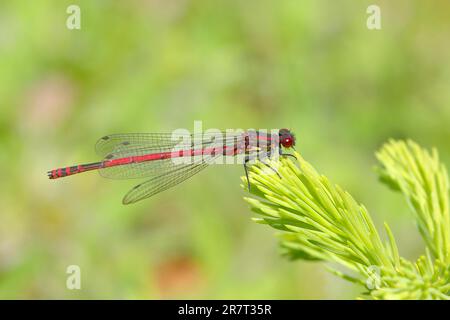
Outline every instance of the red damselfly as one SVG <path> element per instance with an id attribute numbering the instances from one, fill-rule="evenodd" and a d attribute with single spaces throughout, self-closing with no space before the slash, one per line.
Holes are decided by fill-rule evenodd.
<path id="1" fill-rule="evenodd" d="M 208 132 L 199 134 L 181 133 L 146 133 L 114 134 L 102 137 L 96 144 L 97 155 L 103 157 L 103 161 L 60 168 L 48 171 L 48 176 L 51 180 L 97 169 L 103 177 L 118 179 L 151 178 L 133 188 L 123 198 L 123 204 L 130 204 L 149 197 L 174 186 L 197 173 L 212 163 L 219 163 L 218 158 L 230 157 L 239 158 L 245 169 L 245 173 L 248 181 L 247 165 L 256 159 L 263 162 L 264 158 L 272 158 L 279 155 L 294 156 L 290 154 L 282 153 L 282 148 L 292 148 L 295 144 L 295 138 L 289 129 L 281 129 L 270 132 L 251 130 L 244 131 Z"/>

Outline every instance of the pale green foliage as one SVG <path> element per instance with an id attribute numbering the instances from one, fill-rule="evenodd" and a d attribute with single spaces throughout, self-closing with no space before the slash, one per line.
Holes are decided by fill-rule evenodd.
<path id="1" fill-rule="evenodd" d="M 427 252 L 414 263 L 400 257 L 394 237 L 386 223 L 387 242 L 382 240 L 366 208 L 355 201 L 351 195 L 319 173 L 297 153 L 298 165 L 289 159 L 282 159 L 278 162 L 270 162 L 269 165 L 276 167 L 280 177 L 261 163 L 252 166 L 249 177 L 252 188 L 251 192 L 258 198 L 245 198 L 251 205 L 253 211 L 260 215 L 254 219 L 257 223 L 267 224 L 281 231 L 281 246 L 288 257 L 296 259 L 321 260 L 340 264 L 351 270 L 357 276 L 350 276 L 330 268 L 333 273 L 347 280 L 365 285 L 372 297 L 376 299 L 450 299 L 449 237 L 450 229 L 448 203 L 448 178 L 445 168 L 439 161 L 436 150 L 431 155 L 412 142 L 391 141 L 376 154 L 383 165 L 378 171 L 382 180 L 403 193 L 411 205 L 421 234 L 427 244 Z"/>
<path id="2" fill-rule="evenodd" d="M 395 189 L 401 190 L 411 207 L 420 232 L 429 249 L 435 257 L 448 264 L 450 263 L 450 238 L 449 205 L 448 193 L 449 187 L 448 176 L 445 166 L 440 163 L 437 151 L 434 148 L 431 154 L 421 148 L 414 142 L 392 141 L 376 154 L 383 166 L 379 171 L 381 179 Z"/>

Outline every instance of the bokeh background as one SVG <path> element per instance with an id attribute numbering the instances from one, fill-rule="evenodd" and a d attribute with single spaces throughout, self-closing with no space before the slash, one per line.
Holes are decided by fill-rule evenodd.
<path id="1" fill-rule="evenodd" d="M 240 184 L 242 166 L 217 166 L 206 170 L 184 184 L 135 205 L 122 206 L 121 197 L 138 182 L 102 179 L 96 172 L 53 181 L 46 178 L 47 169 L 99 160 L 92 149 L 97 139 L 105 134 L 127 132 L 166 132 L 178 128 L 192 129 L 194 120 L 202 120 L 205 128 L 291 128 L 297 135 L 297 148 L 317 169 L 349 191 L 368 208 L 380 230 L 384 220 L 390 224 L 399 243 L 401 254 L 410 259 L 418 258 L 424 248 L 402 198 L 377 183 L 374 152 L 389 138 L 410 138 L 428 147 L 437 146 L 445 163 L 450 164 L 450 41 L 450 1 L 258 0 L 147 0 L 109 1 L 75 0 L 33 1 L 19 0 L 0 3 L 0 298 L 76 299 L 81 298 L 145 298 L 352 299 L 363 290 L 329 274 L 322 263 L 288 261 L 280 257 L 274 230 L 253 223 Z M 382 31 L 367 30 L 367 8 L 371 3 L 381 6 Z M 66 289 L 66 267 L 77 264 L 81 269 L 81 290 Z M 73 3 L 81 7 L 81 30 L 66 29 L 67 7 Z"/>

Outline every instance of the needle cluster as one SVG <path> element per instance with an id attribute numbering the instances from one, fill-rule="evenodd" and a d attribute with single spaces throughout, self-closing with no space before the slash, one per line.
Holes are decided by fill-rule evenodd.
<path id="1" fill-rule="evenodd" d="M 360 284 L 367 289 L 365 293 L 376 299 L 450 299 L 450 232 L 448 192 L 449 188 L 448 177 L 445 167 L 440 161 L 436 150 L 429 152 L 419 147 L 416 143 L 392 140 L 383 146 L 377 154 L 380 165 L 377 170 L 381 181 L 404 195 L 411 209 L 419 231 L 426 245 L 426 252 L 415 262 L 409 261 L 401 257 L 394 237 L 388 225 L 384 223 L 385 237 L 381 237 L 367 209 L 342 188 L 330 182 L 328 178 L 320 174 L 296 152 L 297 163 L 290 159 L 281 159 L 279 163 L 272 162 L 268 164 L 277 168 L 278 174 L 274 174 L 265 164 L 258 163 L 252 167 L 249 173 L 252 197 L 244 198 L 258 216 L 252 219 L 259 223 L 268 225 L 280 231 L 280 244 L 284 254 L 291 259 L 320 260 L 344 266 L 350 273 L 344 273 L 329 266 L 330 271 L 347 280 Z M 247 182 L 244 176 L 242 187 L 247 189 Z"/>

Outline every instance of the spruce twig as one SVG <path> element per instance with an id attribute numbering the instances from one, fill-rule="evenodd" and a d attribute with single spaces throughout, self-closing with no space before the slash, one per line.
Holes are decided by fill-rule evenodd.
<path id="1" fill-rule="evenodd" d="M 298 164 L 289 159 L 280 159 L 278 163 L 272 162 L 268 164 L 277 168 L 279 176 L 262 164 L 258 163 L 251 168 L 249 175 L 253 197 L 244 198 L 258 215 L 253 221 L 268 225 L 280 231 L 280 243 L 285 255 L 292 259 L 319 260 L 341 264 L 357 276 L 345 274 L 329 267 L 333 273 L 349 281 L 365 285 L 373 299 L 450 299 L 449 235 L 448 188 L 448 178 L 445 167 L 440 163 L 436 151 L 430 154 L 412 142 L 390 141 L 377 154 L 383 166 L 378 169 L 381 180 L 403 193 L 412 207 L 420 231 L 427 245 L 427 253 L 414 263 L 400 257 L 394 237 L 388 225 L 385 223 L 386 239 L 382 239 L 377 230 L 367 209 L 339 186 L 332 184 L 327 177 L 321 175 L 297 153 Z M 243 177 L 243 188 L 247 186 L 247 178 Z"/>

